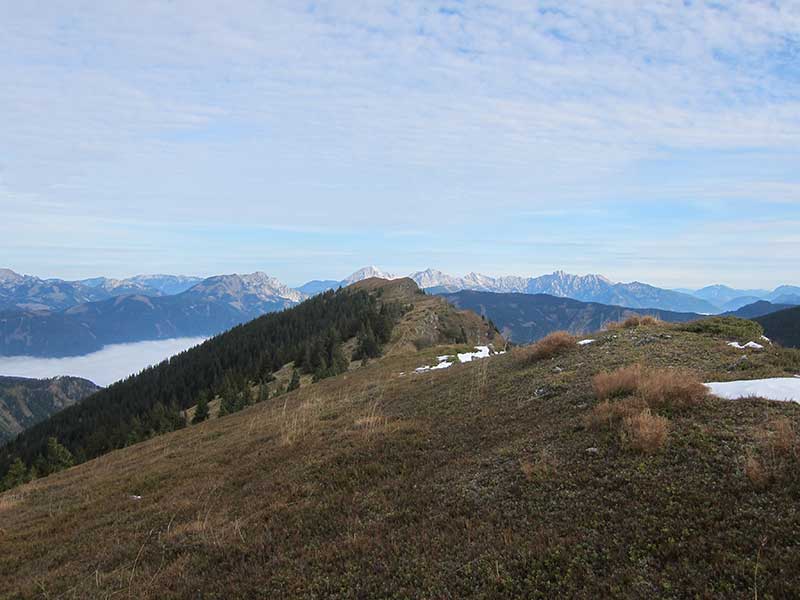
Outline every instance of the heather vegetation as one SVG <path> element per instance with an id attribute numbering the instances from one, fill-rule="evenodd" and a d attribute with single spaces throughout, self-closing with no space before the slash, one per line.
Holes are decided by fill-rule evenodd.
<path id="1" fill-rule="evenodd" d="M 796 552 L 799 406 L 756 399 L 728 401 L 709 396 L 700 382 L 800 374 L 799 354 L 772 345 L 746 355 L 727 345 L 728 335 L 690 332 L 656 322 L 592 335 L 594 343 L 581 346 L 562 333 L 538 345 L 436 371 L 415 374 L 414 368 L 463 351 L 454 340 L 417 351 L 413 342 L 436 317 L 420 308 L 433 297 L 391 298 L 414 304 L 395 327 L 382 356 L 311 384 L 315 374 L 286 365 L 274 373 L 283 391 L 230 414 L 156 437 L 0 494 L 4 551 L 0 556 L 0 597 L 99 597 L 117 595 L 146 598 L 306 597 L 311 598 L 410 597 L 505 598 L 562 597 L 791 597 L 800 584 L 800 560 Z M 463 314 L 464 332 L 481 321 Z M 356 348 L 360 327 L 343 348 Z"/>

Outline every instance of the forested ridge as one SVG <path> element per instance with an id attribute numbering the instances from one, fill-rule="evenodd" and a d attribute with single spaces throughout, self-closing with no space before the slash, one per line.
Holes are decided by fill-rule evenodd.
<path id="1" fill-rule="evenodd" d="M 24 432 L 0 449 L 0 482 L 14 464 L 17 479 L 23 467 L 39 475 L 52 471 L 54 466 L 48 464 L 48 449 L 52 450 L 55 439 L 78 463 L 187 424 L 181 411 L 218 395 L 224 412 L 232 412 L 253 401 L 250 391 L 253 386 L 270 382 L 275 371 L 292 362 L 298 371 L 313 374 L 315 381 L 347 370 L 350 361 L 378 356 L 382 345 L 389 340 L 393 328 L 405 309 L 399 302 L 380 302 L 380 293 L 343 289 L 324 293 L 284 312 L 268 314 L 213 338 L 198 346 L 105 389 Z M 350 357 L 344 354 L 343 341 L 357 337 L 355 350 Z M 6 487 L 19 482 L 6 481 Z M 262 391 L 257 399 L 266 399 Z"/>

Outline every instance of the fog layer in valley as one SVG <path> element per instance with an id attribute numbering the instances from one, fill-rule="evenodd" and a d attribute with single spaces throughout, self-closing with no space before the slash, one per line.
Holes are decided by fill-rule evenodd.
<path id="1" fill-rule="evenodd" d="M 203 342 L 204 338 L 193 337 L 110 345 L 97 352 L 82 356 L 61 358 L 42 358 L 21 356 L 7 357 L 0 357 L 0 375 L 39 378 L 47 378 L 62 375 L 68 375 L 86 378 L 101 386 L 105 386 L 138 372 L 147 367 Z"/>

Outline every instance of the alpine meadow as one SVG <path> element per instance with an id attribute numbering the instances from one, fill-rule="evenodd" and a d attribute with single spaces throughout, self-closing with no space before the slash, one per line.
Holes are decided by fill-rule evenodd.
<path id="1" fill-rule="evenodd" d="M 0 377 L 0 599 L 347 599 L 756 598 L 800 598 L 800 150 L 800 5 L 787 0 L 705 0 L 623 3 L 606 0 L 289 1 L 0 2 Z"/>

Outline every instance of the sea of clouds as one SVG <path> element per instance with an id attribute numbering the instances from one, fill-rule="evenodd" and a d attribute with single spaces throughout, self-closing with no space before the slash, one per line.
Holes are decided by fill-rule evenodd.
<path id="1" fill-rule="evenodd" d="M 106 346 L 101 350 L 87 355 L 62 358 L 41 358 L 24 356 L 0 357 L 0 375 L 37 378 L 48 378 L 63 375 L 77 376 L 88 379 L 101 386 L 106 386 L 203 342 L 205 338 L 192 337 L 112 345 Z"/>

